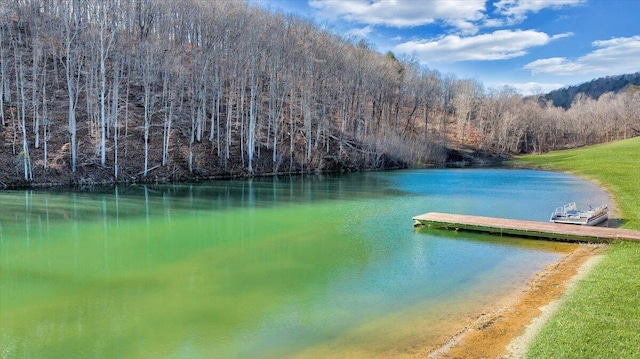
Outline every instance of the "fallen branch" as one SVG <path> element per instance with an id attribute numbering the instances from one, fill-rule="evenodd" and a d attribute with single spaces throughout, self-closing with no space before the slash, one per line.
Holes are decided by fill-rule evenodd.
<path id="1" fill-rule="evenodd" d="M 364 150 L 358 147 L 352 142 L 344 139 L 340 139 L 340 138 L 334 135 L 327 135 L 331 138 L 347 146 L 348 147 L 360 152 L 367 154 L 377 154 L 377 152 Z"/>
<path id="2" fill-rule="evenodd" d="M 153 170 L 158 168 L 162 166 L 161 165 L 157 165 L 155 166 L 146 170 L 147 174 Z M 145 172 L 144 170 L 140 172 L 135 175 L 135 177 L 137 177 L 144 174 Z"/>

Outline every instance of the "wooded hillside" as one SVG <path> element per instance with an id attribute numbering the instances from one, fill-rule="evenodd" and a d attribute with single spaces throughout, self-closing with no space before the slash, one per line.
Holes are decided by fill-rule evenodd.
<path id="1" fill-rule="evenodd" d="M 567 87 L 552 91 L 543 96 L 547 100 L 551 100 L 554 106 L 562 107 L 566 109 L 570 107 L 578 94 L 597 100 L 602 95 L 609 92 L 618 93 L 627 91 L 640 87 L 640 72 L 629 74 L 599 78 L 579 85 Z"/>
<path id="2" fill-rule="evenodd" d="M 598 100 L 580 97 L 569 110 L 520 96 L 511 88 L 486 91 L 481 83 L 423 68 L 415 60 L 376 53 L 364 43 L 355 43 L 320 28 L 307 20 L 268 12 L 241 1 L 165 0 L 22 0 L 0 3 L 0 119 L 0 187 L 34 183 L 88 184 L 101 182 L 166 181 L 272 174 L 342 171 L 422 165 L 444 166 L 450 147 L 497 156 L 585 145 L 638 135 L 640 128 L 640 93 L 603 94 Z"/>

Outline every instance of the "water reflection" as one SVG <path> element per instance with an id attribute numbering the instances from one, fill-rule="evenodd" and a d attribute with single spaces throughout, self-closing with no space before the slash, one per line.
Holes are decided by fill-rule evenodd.
<path id="1" fill-rule="evenodd" d="M 82 192 L 64 191 L 57 189 L 36 191 L 32 190 L 18 192 L 6 190 L 1 198 L 3 209 L 0 213 L 0 222 L 17 220 L 17 214 L 26 215 L 25 221 L 35 218 L 45 217 L 45 221 L 54 220 L 86 220 L 90 221 L 106 216 L 110 218 L 119 218 L 121 214 L 128 217 L 143 215 L 147 217 L 157 213 L 170 214 L 172 210 L 205 210 L 226 209 L 232 207 L 269 207 L 281 205 L 285 203 L 294 204 L 322 200 L 341 200 L 355 198 L 365 195 L 379 196 L 395 192 L 385 180 L 376 176 L 356 175 L 357 179 L 345 182 L 343 178 L 328 176 L 298 177 L 284 180 L 279 178 L 254 179 L 237 181 L 225 181 L 180 185 L 137 185 L 93 188 Z M 106 209 L 93 205 L 96 198 L 105 199 Z M 139 203 L 144 203 L 144 211 L 139 211 Z"/>

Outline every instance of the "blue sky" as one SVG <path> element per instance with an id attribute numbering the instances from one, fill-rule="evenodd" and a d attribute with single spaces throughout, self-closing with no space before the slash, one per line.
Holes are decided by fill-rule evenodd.
<path id="1" fill-rule="evenodd" d="M 274 11 L 295 14 L 303 18 L 311 19 L 320 26 L 349 38 L 366 40 L 377 52 L 393 51 L 398 57 L 408 56 L 417 60 L 424 66 L 445 73 L 453 73 L 459 78 L 472 78 L 480 81 L 488 88 L 496 88 L 505 85 L 513 86 L 522 93 L 547 92 L 555 88 L 582 83 L 602 76 L 640 72 L 640 0 L 249 0 L 253 3 Z"/>

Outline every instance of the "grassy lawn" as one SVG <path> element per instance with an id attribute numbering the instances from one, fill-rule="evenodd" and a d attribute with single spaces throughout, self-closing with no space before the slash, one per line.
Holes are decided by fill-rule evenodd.
<path id="1" fill-rule="evenodd" d="M 560 309 L 538 335 L 527 354 L 527 358 L 640 358 L 640 243 L 622 242 L 610 245 L 603 259 L 569 296 Z M 627 140 L 580 149 L 559 151 L 537 156 L 523 156 L 514 161 L 515 165 L 569 172 L 602 185 L 610 191 L 625 228 L 640 229 L 640 137 Z"/>

